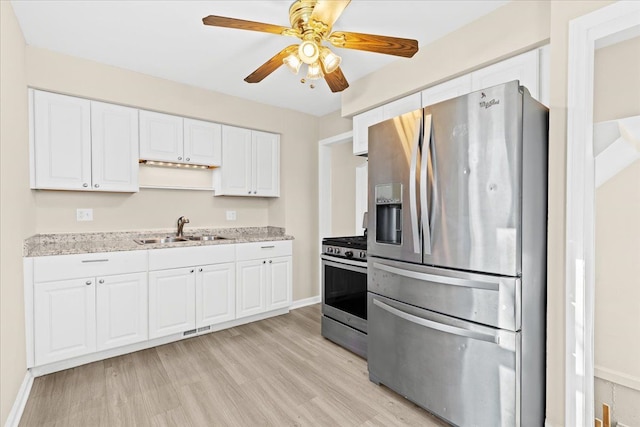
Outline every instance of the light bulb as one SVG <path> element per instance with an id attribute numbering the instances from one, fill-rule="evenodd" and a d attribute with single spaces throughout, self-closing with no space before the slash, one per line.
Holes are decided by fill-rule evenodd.
<path id="1" fill-rule="evenodd" d="M 315 42 L 308 40 L 302 42 L 299 46 L 298 53 L 299 59 L 303 62 L 309 65 L 315 63 L 319 56 L 319 49 Z"/>
<path id="2" fill-rule="evenodd" d="M 325 47 L 321 47 L 320 56 L 324 70 L 328 74 L 329 74 L 336 70 L 341 64 L 341 57 L 335 54 L 329 49 Z"/>
<path id="3" fill-rule="evenodd" d="M 312 64 L 308 65 L 308 70 L 306 78 L 310 80 L 314 80 L 319 79 L 323 76 L 321 67 L 319 61 L 317 61 Z"/>
<path id="4" fill-rule="evenodd" d="M 297 74 L 300 68 L 302 63 L 295 53 L 291 54 L 285 58 L 283 60 L 284 65 L 286 65 L 289 70 L 295 74 Z"/>

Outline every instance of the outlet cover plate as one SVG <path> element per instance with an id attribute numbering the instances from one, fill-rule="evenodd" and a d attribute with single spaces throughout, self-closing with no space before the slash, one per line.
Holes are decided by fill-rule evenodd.
<path id="1" fill-rule="evenodd" d="M 93 221 L 93 209 L 89 208 L 86 208 L 82 209 L 77 209 L 77 221 Z"/>
<path id="2" fill-rule="evenodd" d="M 237 215 L 236 211 L 226 211 L 226 220 L 230 221 L 234 221 L 237 219 Z"/>

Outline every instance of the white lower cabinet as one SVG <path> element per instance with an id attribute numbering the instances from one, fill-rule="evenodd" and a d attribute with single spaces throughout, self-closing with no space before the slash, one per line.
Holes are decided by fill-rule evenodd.
<path id="1" fill-rule="evenodd" d="M 237 279 L 236 290 L 237 294 L 236 309 L 236 317 L 240 318 L 287 307 L 291 304 L 292 280 L 292 246 L 291 241 L 277 241 L 242 244 L 238 245 L 236 269 Z"/>
<path id="2" fill-rule="evenodd" d="M 195 267 L 155 271 L 149 273 L 149 338 L 156 338 L 195 329 L 195 288 L 196 282 Z"/>
<path id="3" fill-rule="evenodd" d="M 34 333 L 35 351 L 35 364 L 41 365 L 83 355 L 96 351 L 96 306 L 95 302 L 96 290 L 94 278 L 80 278 L 76 279 L 39 283 L 35 285 L 34 296 L 35 329 Z"/>
<path id="4" fill-rule="evenodd" d="M 235 263 L 224 263 L 199 267 L 196 276 L 196 324 L 198 328 L 228 321 L 234 320 L 236 308 L 235 305 L 236 298 L 235 291 Z"/>
<path id="5" fill-rule="evenodd" d="M 147 273 L 133 273 L 129 274 L 101 277 L 97 278 L 96 318 L 97 322 L 97 350 L 99 351 L 144 341 L 148 339 L 148 306 Z"/>

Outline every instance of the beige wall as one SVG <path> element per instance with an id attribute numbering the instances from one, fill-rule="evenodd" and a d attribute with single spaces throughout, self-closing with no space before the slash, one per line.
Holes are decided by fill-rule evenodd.
<path id="1" fill-rule="evenodd" d="M 640 115 L 640 37 L 636 37 L 604 48 L 596 50 L 594 61 L 594 100 L 593 119 L 594 123 Z"/>
<path id="2" fill-rule="evenodd" d="M 320 118 L 319 123 L 318 136 L 320 140 L 328 138 L 348 132 L 352 131 L 353 126 L 351 118 L 345 118 L 341 116 L 341 111 L 338 110 Z"/>
<path id="3" fill-rule="evenodd" d="M 630 380 L 640 385 L 640 341 L 628 338 L 637 334 L 640 323 L 640 288 L 637 284 L 640 273 L 640 173 L 640 161 L 635 161 L 596 190 L 596 214 L 595 343 L 595 362 L 596 374 L 604 377 L 595 379 L 595 401 L 596 415 L 601 415 L 601 403 L 607 403 L 612 407 L 613 421 L 631 425 L 640 425 L 640 390 L 619 385 Z M 595 54 L 594 89 L 594 122 L 605 121 L 640 115 L 640 36 L 632 39 L 597 50 Z"/>
<path id="4" fill-rule="evenodd" d="M 29 189 L 28 156 L 28 137 L 27 92 L 25 76 L 25 42 L 9 1 L 0 1 L 0 204 L 2 211 L 0 218 L 0 423 L 4 425 L 26 372 L 26 353 L 23 300 L 22 268 L 22 240 L 35 232 L 34 203 Z"/>
<path id="5" fill-rule="evenodd" d="M 356 168 L 361 165 L 366 163 L 366 158 L 353 155 L 353 145 L 351 141 L 346 143 L 337 144 L 331 145 L 331 201 L 332 212 L 331 216 L 332 224 L 332 228 L 331 232 L 333 236 L 351 236 L 356 234 L 355 220 L 356 176 Z"/>
<path id="6" fill-rule="evenodd" d="M 419 52 L 411 59 L 402 59 L 394 62 L 380 70 L 351 83 L 351 87 L 344 92 L 342 106 L 342 116 L 350 116 L 398 98 L 490 64 L 541 45 L 549 39 L 550 1 L 528 1 L 516 0 L 441 38 L 425 46 L 420 46 Z"/>
<path id="7" fill-rule="evenodd" d="M 38 232 L 60 231 L 113 230 L 172 227 L 178 215 L 186 215 L 191 221 L 190 226 L 210 226 L 219 227 L 259 225 L 284 226 L 287 232 L 295 236 L 294 249 L 294 300 L 318 295 L 317 265 L 308 260 L 310 253 L 316 252 L 317 242 L 317 152 L 318 118 L 309 115 L 205 90 L 98 63 L 29 46 L 27 50 L 27 84 L 31 87 L 153 110 L 277 133 L 281 133 L 281 197 L 277 199 L 251 199 L 231 197 L 212 197 L 211 193 L 198 191 L 142 189 L 138 194 L 123 194 L 58 192 L 36 191 L 36 223 Z M 94 221 L 89 223 L 75 223 L 75 208 L 94 208 Z M 234 222 L 225 221 L 224 216 L 226 209 L 236 209 L 238 220 Z"/>

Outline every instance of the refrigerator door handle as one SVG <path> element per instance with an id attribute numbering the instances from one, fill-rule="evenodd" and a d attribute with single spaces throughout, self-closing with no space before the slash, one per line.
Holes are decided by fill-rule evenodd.
<path id="1" fill-rule="evenodd" d="M 427 167 L 429 158 L 432 132 L 432 114 L 424 115 L 423 142 L 421 163 L 420 176 L 420 191 L 421 213 L 421 221 L 423 230 L 424 242 L 424 254 L 431 255 L 431 234 L 429 220 L 429 214 L 427 194 Z"/>
<path id="2" fill-rule="evenodd" d="M 376 262 L 374 262 L 372 267 L 390 273 L 418 280 L 450 285 L 488 290 L 495 291 L 499 291 L 501 285 L 497 282 L 489 281 L 470 280 L 424 273 L 402 269 Z"/>
<path id="3" fill-rule="evenodd" d="M 419 254 L 421 252 L 419 233 L 418 214 L 417 198 L 416 179 L 415 180 L 417 169 L 418 155 L 419 149 L 421 121 L 417 121 L 417 130 L 414 133 L 414 138 L 412 142 L 412 152 L 410 166 L 409 193 L 410 215 L 412 231 L 413 245 L 413 252 Z"/>
<path id="4" fill-rule="evenodd" d="M 464 328 L 457 327 L 426 319 L 405 312 L 389 305 L 375 298 L 373 300 L 373 304 L 390 313 L 407 321 L 432 329 L 447 333 L 492 343 L 499 344 L 500 340 L 498 335 L 469 330 Z"/>

